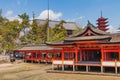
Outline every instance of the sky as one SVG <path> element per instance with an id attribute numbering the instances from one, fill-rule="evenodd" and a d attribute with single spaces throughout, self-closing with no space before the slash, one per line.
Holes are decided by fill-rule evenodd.
<path id="1" fill-rule="evenodd" d="M 120 27 L 120 0 L 49 0 L 49 9 L 50 19 L 53 20 L 63 20 L 72 22 L 76 22 L 80 24 L 82 26 L 86 26 L 88 20 L 93 24 L 96 26 L 96 21 L 100 16 L 101 18 L 101 12 L 102 10 L 103 17 L 108 18 L 109 26 L 111 30 L 118 29 L 116 28 Z M 48 0 L 0 0 L 0 7 L 2 10 L 2 16 L 3 16 L 11 20 L 18 19 L 19 19 L 18 14 L 22 14 L 26 12 L 30 17 L 31 20 L 32 18 L 32 12 L 36 13 L 35 14 L 35 18 L 38 19 L 45 19 L 47 18 L 48 8 Z"/>

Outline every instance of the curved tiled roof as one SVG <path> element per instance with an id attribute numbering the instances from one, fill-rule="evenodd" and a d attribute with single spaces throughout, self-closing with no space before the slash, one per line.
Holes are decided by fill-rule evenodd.
<path id="1" fill-rule="evenodd" d="M 109 41 L 112 42 L 120 42 L 120 33 L 115 33 L 113 34 L 108 34 L 113 38 Z"/>
<path id="2" fill-rule="evenodd" d="M 74 22 L 65 22 L 67 23 L 63 23 L 64 28 L 67 30 L 77 30 L 78 29 L 78 25 Z M 49 20 L 49 26 L 53 28 L 55 27 L 55 25 L 60 23 L 60 21 L 57 21 Z M 37 23 L 40 24 L 44 23 L 45 21 L 46 20 L 36 19 Z"/>
<path id="3" fill-rule="evenodd" d="M 91 29 L 94 33 L 102 35 L 108 34 L 108 33 L 99 29 L 92 24 L 88 21 L 88 23 L 86 27 L 80 32 L 72 36 L 75 37 L 80 36 L 81 35 L 87 31 L 89 29 Z"/>
<path id="4" fill-rule="evenodd" d="M 98 40 L 107 39 L 111 39 L 111 37 L 109 36 L 105 36 L 101 35 L 103 36 L 89 36 L 77 37 L 67 38 L 64 40 L 69 42 L 70 41 L 79 41 L 92 40 Z"/>
<path id="5" fill-rule="evenodd" d="M 18 50 L 60 50 L 60 48 L 53 48 L 46 45 L 28 45 L 26 46 L 20 46 L 22 47 L 15 49 Z"/>

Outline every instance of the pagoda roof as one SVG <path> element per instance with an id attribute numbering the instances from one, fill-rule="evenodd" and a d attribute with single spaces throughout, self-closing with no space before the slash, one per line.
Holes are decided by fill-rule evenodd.
<path id="1" fill-rule="evenodd" d="M 99 17 L 97 21 L 102 20 L 107 20 L 109 18 L 100 17 L 100 19 Z"/>
<path id="2" fill-rule="evenodd" d="M 107 32 L 103 31 L 96 27 L 88 21 L 88 23 L 86 27 L 78 33 L 71 36 L 75 37 L 80 36 L 83 34 L 89 29 L 93 32 L 97 34 L 102 35 L 109 34 Z"/>

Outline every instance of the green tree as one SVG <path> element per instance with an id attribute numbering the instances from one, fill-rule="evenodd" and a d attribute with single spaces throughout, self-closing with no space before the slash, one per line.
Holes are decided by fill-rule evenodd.
<path id="1" fill-rule="evenodd" d="M 21 38 L 22 44 L 38 44 L 42 43 L 41 36 L 42 31 L 41 33 L 41 27 L 38 25 L 36 21 L 33 21 L 32 26 L 31 24 L 32 28 L 32 30 L 31 28 L 27 35 L 22 36 Z"/>
<path id="2" fill-rule="evenodd" d="M 64 20 L 62 20 L 57 24 L 56 23 L 55 28 L 53 28 L 54 35 L 53 36 L 50 40 L 51 41 L 57 41 L 65 39 L 66 35 L 67 37 L 67 32 L 64 27 L 63 24 L 66 23 Z"/>
<path id="3" fill-rule="evenodd" d="M 26 14 L 26 13 L 22 13 L 24 14 L 18 15 L 21 20 L 22 18 L 22 21 L 20 25 L 22 29 L 22 30 L 24 33 L 25 36 L 26 34 L 26 28 L 29 28 L 30 27 L 29 20 L 29 15 Z"/>
<path id="4" fill-rule="evenodd" d="M 2 26 L 1 30 L 2 28 L 2 32 L 0 40 L 1 46 L 1 50 L 5 52 L 5 51 L 9 51 L 13 50 L 16 46 L 17 45 L 17 41 L 16 41 L 19 37 L 20 30 L 19 29 L 19 21 L 11 21 L 7 23 L 3 26 Z"/>

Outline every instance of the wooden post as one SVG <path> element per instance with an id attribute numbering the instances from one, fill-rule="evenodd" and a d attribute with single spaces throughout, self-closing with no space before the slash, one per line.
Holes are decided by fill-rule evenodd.
<path id="1" fill-rule="evenodd" d="M 31 55 L 32 56 L 32 60 L 31 60 L 33 64 L 33 62 L 34 56 L 32 51 Z"/>
<path id="2" fill-rule="evenodd" d="M 117 75 L 117 60 L 115 60 L 115 72 Z"/>
<path id="3" fill-rule="evenodd" d="M 23 57 L 25 64 L 27 62 L 26 59 L 26 52 L 24 52 L 24 59 Z"/>
<path id="4" fill-rule="evenodd" d="M 103 61 L 101 58 L 101 73 L 103 73 L 104 72 L 102 63 Z"/>
<path id="5" fill-rule="evenodd" d="M 62 65 L 62 71 L 64 71 L 64 65 Z"/>
<path id="6" fill-rule="evenodd" d="M 47 61 L 44 63 L 48 64 L 48 52 L 46 51 L 45 61 Z"/>
<path id="7" fill-rule="evenodd" d="M 73 60 L 73 71 L 75 71 L 74 59 Z"/>
<path id="8" fill-rule="evenodd" d="M 57 66 L 59 71 L 59 64 Z"/>
<path id="9" fill-rule="evenodd" d="M 52 70 L 54 70 L 54 66 L 53 59 L 52 57 Z"/>
<path id="10" fill-rule="evenodd" d="M 86 72 L 90 71 L 88 69 L 88 67 L 90 66 L 86 65 Z"/>

